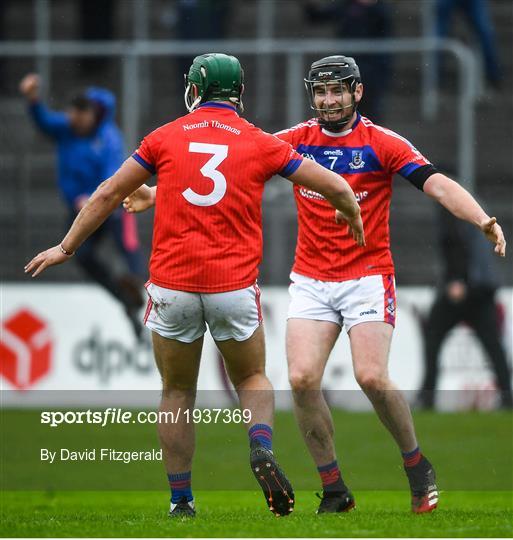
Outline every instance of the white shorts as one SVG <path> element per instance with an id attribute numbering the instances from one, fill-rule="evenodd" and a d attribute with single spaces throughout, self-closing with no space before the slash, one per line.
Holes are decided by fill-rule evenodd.
<path id="1" fill-rule="evenodd" d="M 256 283 L 244 289 L 219 293 L 196 293 L 167 289 L 148 282 L 146 288 L 149 298 L 144 320 L 144 324 L 151 330 L 168 339 L 173 339 L 188 343 L 195 341 L 205 333 L 207 324 L 214 340 L 221 341 L 232 339 L 243 341 L 250 338 L 262 322 L 262 318 L 260 302 L 260 291 Z"/>
<path id="2" fill-rule="evenodd" d="M 396 297 L 395 290 L 395 280 L 393 275 L 374 275 L 341 282 L 331 282 L 321 281 L 292 272 L 290 276 L 292 282 L 289 288 L 291 299 L 287 318 L 299 318 L 334 322 L 349 331 L 352 326 L 363 322 L 376 321 L 385 322 L 395 326 Z"/>

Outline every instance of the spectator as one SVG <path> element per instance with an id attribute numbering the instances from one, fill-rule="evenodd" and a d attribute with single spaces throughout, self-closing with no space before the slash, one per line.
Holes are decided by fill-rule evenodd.
<path id="1" fill-rule="evenodd" d="M 444 38 L 448 36 L 453 13 L 457 9 L 465 15 L 476 34 L 478 38 L 484 59 L 484 68 L 487 81 L 493 88 L 498 89 L 502 78 L 495 41 L 493 25 L 490 16 L 488 2 L 487 0 L 436 0 L 436 35 L 440 38 Z"/>
<path id="2" fill-rule="evenodd" d="M 99 88 L 90 88 L 72 99 L 66 112 L 51 111 L 42 103 L 39 96 L 40 80 L 36 74 L 29 74 L 20 82 L 20 90 L 29 102 L 29 113 L 37 127 L 56 142 L 57 147 L 59 175 L 58 182 L 61 194 L 69 210 L 69 224 L 72 223 L 90 196 L 102 181 L 110 177 L 123 161 L 124 156 L 122 136 L 114 120 L 115 96 L 107 90 Z M 139 319 L 139 309 L 143 306 L 142 290 L 142 259 L 138 241 L 136 223 L 133 216 L 128 216 L 120 207 L 81 247 L 76 254 L 76 260 L 88 276 L 104 288 L 122 303 L 135 333 L 138 338 L 142 335 L 142 325 Z M 120 279 L 115 278 L 111 270 L 98 256 L 99 241 L 107 234 L 111 234 L 130 271 Z"/>
<path id="3" fill-rule="evenodd" d="M 436 299 L 430 311 L 424 328 L 425 340 L 425 373 L 419 397 L 419 406 L 431 409 L 434 405 L 434 395 L 439 373 L 439 355 L 443 342 L 451 329 L 461 322 L 465 322 L 471 326 L 487 354 L 494 371 L 497 385 L 501 392 L 501 407 L 511 408 L 513 404 L 511 388 L 511 375 L 501 340 L 501 331 L 495 299 L 495 293 L 498 286 L 498 279 L 492 254 L 487 241 L 477 228 L 454 217 L 445 210 L 441 210 L 439 239 L 443 264 L 443 279 Z"/>

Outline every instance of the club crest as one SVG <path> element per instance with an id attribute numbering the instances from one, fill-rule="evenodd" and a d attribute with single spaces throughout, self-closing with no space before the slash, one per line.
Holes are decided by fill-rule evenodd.
<path id="1" fill-rule="evenodd" d="M 394 315 L 395 311 L 395 302 L 393 298 L 388 298 L 387 301 L 388 306 L 387 304 L 386 310 L 390 315 Z"/>
<path id="2" fill-rule="evenodd" d="M 349 162 L 349 167 L 354 170 L 355 169 L 360 169 L 364 167 L 365 163 L 362 158 L 363 151 L 361 150 L 353 150 L 352 153 L 352 158 L 350 164 Z"/>

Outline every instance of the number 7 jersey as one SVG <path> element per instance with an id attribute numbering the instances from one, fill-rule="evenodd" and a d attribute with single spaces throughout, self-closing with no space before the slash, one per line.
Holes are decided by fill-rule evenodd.
<path id="1" fill-rule="evenodd" d="M 360 205 L 365 232 L 366 247 L 357 247 L 346 226 L 335 224 L 333 207 L 319 194 L 298 185 L 293 186 L 298 213 L 298 237 L 293 272 L 322 281 L 346 281 L 369 275 L 394 273 L 394 268 L 390 249 L 389 226 L 389 209 L 392 192 L 392 177 L 396 172 L 420 187 L 414 178 L 421 168 L 436 171 L 427 159 L 404 138 L 392 131 L 377 125 L 359 114 L 352 129 L 339 133 L 332 133 L 322 129 L 315 118 L 275 134 L 290 144 L 304 157 L 311 159 L 344 177 L 352 188 Z"/>
<path id="2" fill-rule="evenodd" d="M 262 254 L 261 206 L 265 182 L 275 174 L 287 177 L 299 167 L 302 157 L 287 143 L 259 129 L 240 117 L 232 106 L 208 101 L 191 113 L 161 127 L 146 136 L 132 157 L 150 172 L 157 174 L 157 192 L 149 279 L 158 286 L 184 291 L 207 293 L 225 292 L 247 287 L 255 283 Z"/>

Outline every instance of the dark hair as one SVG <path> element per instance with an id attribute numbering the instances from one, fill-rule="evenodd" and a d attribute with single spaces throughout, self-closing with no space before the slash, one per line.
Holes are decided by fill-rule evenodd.
<path id="1" fill-rule="evenodd" d="M 95 116 L 96 125 L 99 125 L 102 121 L 105 115 L 105 109 L 100 104 L 93 100 L 88 97 L 84 94 L 77 94 L 71 98 L 69 102 L 69 106 L 78 110 L 83 111 L 92 110 Z"/>
<path id="2" fill-rule="evenodd" d="M 96 109 L 95 103 L 83 94 L 79 94 L 72 97 L 69 102 L 69 106 L 77 109 L 83 111 L 90 109 Z"/>

